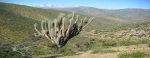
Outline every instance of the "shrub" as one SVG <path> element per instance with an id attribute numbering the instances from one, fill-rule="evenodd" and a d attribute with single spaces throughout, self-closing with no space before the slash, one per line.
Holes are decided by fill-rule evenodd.
<path id="1" fill-rule="evenodd" d="M 149 42 L 148 47 L 150 47 L 150 43 Z"/>
<path id="2" fill-rule="evenodd" d="M 148 47 L 150 47 L 150 40 L 147 41 Z"/>
<path id="3" fill-rule="evenodd" d="M 11 47 L 0 47 L 0 58 L 20 58 L 21 56 L 22 55 L 16 52 L 13 52 Z"/>
<path id="4" fill-rule="evenodd" d="M 141 43 L 136 40 L 132 40 L 126 39 L 128 40 L 120 40 L 119 43 L 120 46 L 124 46 L 135 45 L 139 44 Z"/>
<path id="5" fill-rule="evenodd" d="M 68 50 L 64 52 L 63 51 L 62 56 L 70 56 L 75 54 L 76 53 L 71 50 Z"/>
<path id="6" fill-rule="evenodd" d="M 103 46 L 113 46 L 111 47 L 117 46 L 117 43 L 113 40 L 110 40 L 103 42 Z"/>
<path id="7" fill-rule="evenodd" d="M 43 47 L 45 48 L 39 47 L 32 47 L 30 50 L 32 51 L 34 55 L 42 55 L 51 54 L 52 52 L 50 48 Z"/>
<path id="8" fill-rule="evenodd" d="M 147 55 L 143 52 L 136 51 L 138 52 L 127 53 L 123 53 L 119 54 L 119 58 L 143 58 Z"/>
<path id="9" fill-rule="evenodd" d="M 94 49 L 98 47 L 102 47 L 102 43 L 99 43 L 95 42 L 91 44 L 90 43 L 87 47 L 87 51 L 88 50 Z"/>
<path id="10" fill-rule="evenodd" d="M 95 54 L 96 53 L 103 53 L 101 54 L 106 53 L 110 53 L 117 52 L 115 50 L 111 50 L 99 48 L 95 48 L 97 49 L 93 49 L 91 53 Z"/>
<path id="11" fill-rule="evenodd" d="M 70 56 L 75 54 L 77 52 L 75 52 L 70 48 L 63 48 L 59 50 L 61 51 L 60 52 L 62 56 Z"/>

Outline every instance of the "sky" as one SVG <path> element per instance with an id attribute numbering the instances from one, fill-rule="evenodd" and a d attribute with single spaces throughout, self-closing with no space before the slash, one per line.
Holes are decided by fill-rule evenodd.
<path id="1" fill-rule="evenodd" d="M 38 6 L 36 5 L 56 5 L 69 7 L 73 7 L 84 6 L 93 7 L 105 9 L 118 9 L 133 8 L 139 8 L 146 9 L 150 9 L 150 0 L 0 0 L 0 2 L 10 3 L 17 4 L 26 5 L 30 6 L 34 5 Z"/>

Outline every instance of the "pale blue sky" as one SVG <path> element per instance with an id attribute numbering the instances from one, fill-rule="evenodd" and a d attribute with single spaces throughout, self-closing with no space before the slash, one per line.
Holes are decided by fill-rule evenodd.
<path id="1" fill-rule="evenodd" d="M 99 8 L 112 9 L 117 9 L 132 8 L 139 8 L 146 9 L 150 9 L 150 0 L 0 0 L 0 2 L 12 3 L 16 4 L 31 5 L 52 5 L 50 4 L 54 5 L 67 6 L 75 6 L 73 7 L 82 6 L 87 6 Z"/>

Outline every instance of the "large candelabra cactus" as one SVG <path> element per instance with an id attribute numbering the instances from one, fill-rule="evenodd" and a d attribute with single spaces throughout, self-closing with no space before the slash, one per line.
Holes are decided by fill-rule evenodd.
<path id="1" fill-rule="evenodd" d="M 38 34 L 38 36 L 43 36 L 47 38 L 48 40 L 53 41 L 51 42 L 55 44 L 59 47 L 62 47 L 66 45 L 66 44 L 69 40 L 70 39 L 75 36 L 79 34 L 83 28 L 89 24 L 94 18 L 90 18 L 89 20 L 85 20 L 87 19 L 85 16 L 85 19 L 81 19 L 80 23 L 78 22 L 77 22 L 79 18 L 79 15 L 76 15 L 76 18 L 74 13 L 71 15 L 70 13 L 66 18 L 64 14 L 60 13 L 60 14 L 57 19 L 54 19 L 54 21 L 48 20 L 42 20 L 41 23 L 41 31 L 40 31 L 36 28 L 37 24 L 34 25 L 34 27 Z"/>

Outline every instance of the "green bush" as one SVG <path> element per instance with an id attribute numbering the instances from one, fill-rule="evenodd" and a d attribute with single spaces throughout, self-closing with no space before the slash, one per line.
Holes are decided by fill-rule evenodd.
<path id="1" fill-rule="evenodd" d="M 150 44 L 148 44 L 148 47 L 150 47 Z"/>
<path id="2" fill-rule="evenodd" d="M 66 51 L 62 53 L 61 52 L 62 56 L 68 56 L 75 55 L 75 51 L 74 53 L 72 50 L 68 50 Z"/>
<path id="3" fill-rule="evenodd" d="M 87 50 L 89 50 L 97 48 L 102 47 L 102 43 L 100 42 L 95 42 L 93 43 L 88 45 L 86 49 Z"/>
<path id="4" fill-rule="evenodd" d="M 119 58 L 143 58 L 147 55 L 143 52 L 136 51 L 138 52 L 127 53 L 123 53 L 119 54 Z"/>
<path id="5" fill-rule="evenodd" d="M 125 46 L 134 45 L 140 44 L 141 43 L 137 41 L 139 40 L 136 40 L 132 41 L 128 39 L 126 40 L 119 40 L 119 43 L 117 43 L 121 46 Z"/>
<path id="6" fill-rule="evenodd" d="M 147 44 L 149 40 L 147 39 L 141 39 L 143 40 L 139 40 L 141 44 Z"/>
<path id="7" fill-rule="evenodd" d="M 113 47 L 117 46 L 117 41 L 113 40 L 107 40 L 103 41 L 103 46 L 109 46 Z"/>
<path id="8" fill-rule="evenodd" d="M 51 54 L 52 52 L 50 48 L 42 47 L 34 47 L 30 49 L 33 53 L 35 55 L 42 55 Z"/>
<path id="9" fill-rule="evenodd" d="M 97 53 L 103 53 L 101 54 L 106 53 L 112 53 L 117 51 L 113 50 L 110 50 L 102 48 L 99 47 L 99 48 L 92 49 L 92 52 L 90 52 L 94 54 Z"/>
<path id="10" fill-rule="evenodd" d="M 150 40 L 147 41 L 148 47 L 150 47 Z"/>
<path id="11" fill-rule="evenodd" d="M 0 47 L 0 58 L 20 58 L 21 56 L 21 54 L 13 51 L 12 52 L 12 48 L 10 47 Z"/>
<path id="12" fill-rule="evenodd" d="M 72 49 L 74 48 L 70 48 L 64 47 L 59 50 L 61 55 L 64 56 L 68 56 L 75 55 L 76 51 L 75 53 Z"/>

